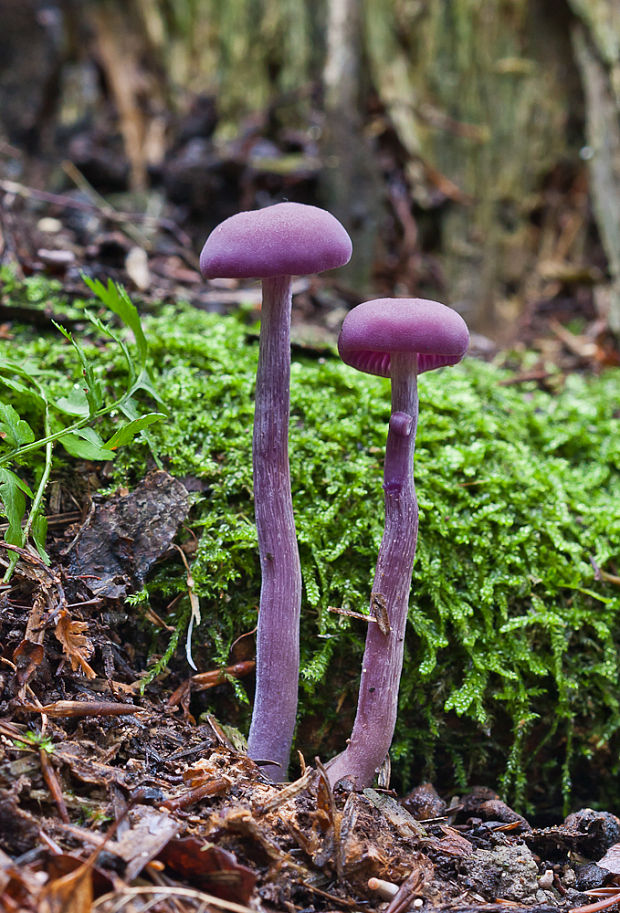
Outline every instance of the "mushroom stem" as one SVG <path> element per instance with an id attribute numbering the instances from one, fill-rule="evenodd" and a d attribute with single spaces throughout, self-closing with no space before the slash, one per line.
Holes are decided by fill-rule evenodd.
<path id="1" fill-rule="evenodd" d="M 385 528 L 379 552 L 371 600 L 378 622 L 369 624 L 364 654 L 356 718 L 347 748 L 327 765 L 329 780 L 333 784 L 345 776 L 353 778 L 358 789 L 370 786 L 389 751 L 396 722 L 399 684 L 403 662 L 404 642 L 418 525 L 418 513 L 413 474 L 413 462 L 418 412 L 417 377 L 417 358 L 415 354 L 393 353 L 391 357 L 392 411 L 387 439 L 384 469 Z"/>
<path id="2" fill-rule="evenodd" d="M 290 365 L 291 277 L 276 277 L 263 280 L 263 302 L 255 400 L 253 455 L 255 510 L 262 578 L 257 633 L 256 691 L 247 751 L 253 759 L 277 762 L 262 768 L 274 781 L 283 781 L 286 777 L 297 712 L 299 663 L 299 624 L 301 597 L 301 574 L 292 503 L 288 450 Z"/>

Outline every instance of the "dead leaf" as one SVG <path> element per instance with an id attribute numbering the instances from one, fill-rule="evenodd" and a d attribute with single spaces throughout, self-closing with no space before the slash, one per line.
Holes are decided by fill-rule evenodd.
<path id="1" fill-rule="evenodd" d="M 471 855 L 474 848 L 471 842 L 454 829 L 448 826 L 441 826 L 441 830 L 444 835 L 437 843 L 433 844 L 433 848 L 446 855 L 456 857 L 467 857 Z"/>
<path id="2" fill-rule="evenodd" d="M 71 619 L 67 610 L 63 609 L 60 613 L 55 628 L 55 635 L 61 644 L 66 655 L 70 660 L 73 671 L 81 669 L 87 678 L 96 678 L 96 673 L 86 660 L 92 656 L 94 649 L 92 642 L 83 633 L 88 627 L 87 623 Z"/>
<path id="3" fill-rule="evenodd" d="M 93 894 L 92 876 L 90 868 L 82 864 L 78 866 L 75 871 L 54 880 L 49 885 L 45 890 L 40 905 L 41 913 L 88 913 L 92 910 Z"/>
<path id="4" fill-rule="evenodd" d="M 223 899 L 236 903 L 247 904 L 250 899 L 258 876 L 249 868 L 238 863 L 232 853 L 193 837 L 171 840 L 160 854 L 159 858 L 179 876 L 199 888 Z"/>
<path id="5" fill-rule="evenodd" d="M 69 569 L 72 576 L 86 576 L 85 584 L 94 595 L 114 599 L 121 598 L 143 585 L 145 577 L 155 561 L 167 551 L 189 511 L 189 499 L 183 484 L 163 470 L 150 472 L 132 492 L 121 492 L 106 498 L 94 496 L 95 508 L 72 545 L 69 555 Z"/>
<path id="6" fill-rule="evenodd" d="M 125 878 L 129 882 L 136 878 L 146 865 L 159 854 L 180 830 L 181 825 L 177 822 L 165 811 L 158 811 L 142 806 L 138 806 L 130 813 L 131 827 L 122 834 L 117 841 L 109 842 L 106 849 L 120 857 L 127 863 Z"/>
<path id="7" fill-rule="evenodd" d="M 614 843 L 607 851 L 604 855 L 597 863 L 598 866 L 607 870 L 615 875 L 620 875 L 620 843 Z"/>
<path id="8" fill-rule="evenodd" d="M 45 654 L 43 644 L 44 630 L 42 621 L 46 606 L 45 599 L 40 590 L 34 598 L 23 639 L 13 653 L 13 659 L 18 669 L 18 681 L 21 687 L 25 686 L 29 681 L 38 665 L 42 662 Z"/>

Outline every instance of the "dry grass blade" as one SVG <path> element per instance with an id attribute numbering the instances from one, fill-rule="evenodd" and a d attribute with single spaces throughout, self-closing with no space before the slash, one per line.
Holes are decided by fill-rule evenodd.
<path id="1" fill-rule="evenodd" d="M 305 772 L 302 777 L 285 787 L 273 798 L 268 802 L 259 806 L 253 810 L 255 815 L 262 815 L 275 810 L 304 790 L 308 785 L 314 772 L 310 767 Z"/>
<path id="2" fill-rule="evenodd" d="M 158 886 L 142 886 L 138 887 L 128 887 L 121 890 L 103 895 L 92 904 L 92 910 L 100 910 L 104 913 L 111 909 L 106 905 L 113 901 L 123 900 L 128 904 L 132 897 L 154 894 L 164 897 L 177 898 L 184 898 L 212 906 L 235 913 L 256 913 L 249 907 L 235 903 L 198 890 L 180 887 Z M 123 907 L 117 905 L 113 909 L 119 912 Z"/>

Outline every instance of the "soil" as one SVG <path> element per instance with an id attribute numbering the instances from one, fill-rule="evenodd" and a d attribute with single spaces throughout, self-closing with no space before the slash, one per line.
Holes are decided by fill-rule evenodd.
<path id="1" fill-rule="evenodd" d="M 272 784 L 208 714 L 197 723 L 171 693 L 169 684 L 156 681 L 141 698 L 135 685 L 143 649 L 139 630 L 130 644 L 131 619 L 111 610 L 109 597 L 94 598 L 81 580 L 68 604 L 64 588 L 77 582 L 64 566 L 45 571 L 31 558 L 10 592 L 2 595 L 0 634 L 4 649 L 0 674 L 0 909 L 7 910 L 115 911 L 120 910 L 246 910 L 248 905 L 280 910 L 484 911 L 505 908 L 534 911 L 571 910 L 593 901 L 601 908 L 620 895 L 620 819 L 609 813 L 583 809 L 553 826 L 537 829 L 483 786 L 466 795 L 441 798 L 427 782 L 400 799 L 386 788 L 354 792 L 345 779 L 332 791 L 319 759 L 292 784 Z M 205 672 L 186 682 L 186 691 L 206 685 Z"/>
<path id="2" fill-rule="evenodd" d="M 620 819 L 609 813 L 583 809 L 551 827 L 534 827 L 483 786 L 466 795 L 441 798 L 428 782 L 402 798 L 383 787 L 356 793 L 345 779 L 332 791 L 319 759 L 292 784 L 272 784 L 243 752 L 237 751 L 219 724 L 208 713 L 198 723 L 187 711 L 189 691 L 209 684 L 204 672 L 186 682 L 187 699 L 179 701 L 166 682 L 156 681 L 141 698 L 137 691 L 138 670 L 146 647 L 128 615 L 113 610 L 111 597 L 94 597 L 86 576 L 70 574 L 81 548 L 74 546 L 63 564 L 48 571 L 29 558 L 10 591 L 2 594 L 0 637 L 4 647 L 0 677 L 0 908 L 7 911 L 57 910 L 73 911 L 246 909 L 248 905 L 286 911 L 365 910 L 495 910 L 506 906 L 534 911 L 570 910 L 595 901 L 601 907 L 620 895 Z M 115 512 L 131 513 L 126 495 L 105 506 L 108 517 Z M 163 472 L 145 486 L 152 491 L 171 490 Z M 115 569 L 116 586 L 126 580 L 123 570 Z M 144 485 L 134 504 L 144 499 Z"/>
<path id="3" fill-rule="evenodd" d="M 0 588 L 0 911 L 151 911 L 271 909 L 285 911 L 453 911 L 602 909 L 620 901 L 620 820 L 610 813 L 585 809 L 547 827 L 528 822 L 483 785 L 466 795 L 438 796 L 430 783 L 400 797 L 385 787 L 355 793 L 344 780 L 332 793 L 319 759 L 301 763 L 301 778 L 284 786 L 271 783 L 209 714 L 196 719 L 190 713 L 190 695 L 222 684 L 221 670 L 157 678 L 141 696 L 138 684 L 149 653 L 150 635 L 122 599 L 140 588 L 154 561 L 167 553 L 189 508 L 186 490 L 164 472 L 151 473 L 137 489 L 100 501 L 90 498 L 92 466 L 71 482 L 50 518 L 52 567 L 25 552 L 11 583 Z M 226 311 L 258 294 L 235 283 L 205 286 L 198 273 L 197 254 L 208 227 L 199 216 L 201 199 L 210 199 L 213 220 L 288 194 L 312 203 L 317 176 L 306 169 L 268 174 L 252 164 L 252 150 L 264 140 L 254 125 L 217 160 L 208 142 L 196 165 L 196 108 L 179 124 L 154 181 L 163 202 L 157 217 L 136 217 L 126 195 L 124 208 L 114 208 L 99 194 L 115 183 L 125 190 L 127 165 L 108 135 L 94 130 L 72 138 L 73 160 L 61 190 L 49 193 L 49 179 L 57 167 L 4 144 L 1 152 L 10 166 L 0 182 L 0 259 L 22 275 L 42 274 L 59 278 L 65 297 L 85 294 L 79 272 L 123 282 L 143 309 L 157 308 L 157 302 L 184 298 L 202 309 Z M 474 336 L 474 353 L 511 364 L 526 347 L 539 353 L 538 362 L 513 378 L 547 383 L 550 361 L 564 371 L 593 371 L 620 362 L 617 343 L 593 310 L 591 295 L 558 277 L 547 299 L 526 302 L 505 348 L 483 335 Z M 333 278 L 297 283 L 294 333 L 296 344 L 317 349 L 334 340 L 340 321 L 360 296 Z M 50 314 L 25 306 L 16 308 L 0 288 L 0 315 L 5 333 L 17 322 L 49 326 Z M 398 286 L 398 256 L 373 268 L 387 288 Z M 226 673 L 251 676 L 253 660 L 246 650 Z M 284 141 L 270 150 L 276 158 L 290 151 Z M 386 169 L 397 168 L 397 153 L 390 159 L 385 142 Z M 214 117 L 207 100 L 202 99 L 204 117 Z M 433 272 L 427 255 L 420 271 Z"/>
<path id="4" fill-rule="evenodd" d="M 208 713 L 198 714 L 200 692 L 219 688 L 225 722 L 227 676 L 253 675 L 251 637 L 240 641 L 228 670 L 208 669 L 206 656 L 198 657 L 202 672 L 191 675 L 185 662 L 176 663 L 140 693 L 140 680 L 151 650 L 152 626 L 166 626 L 152 610 L 147 624 L 124 598 L 140 588 L 155 562 L 168 554 L 190 508 L 185 486 L 162 470 L 151 471 L 133 491 L 121 489 L 109 497 L 91 496 L 93 464 L 82 463 L 79 477 L 64 482 L 50 524 L 51 567 L 24 549 L 12 581 L 0 589 L 0 911 L 164 911 L 222 909 L 238 913 L 249 908 L 293 911 L 363 910 L 399 913 L 409 909 L 425 911 L 556 910 L 598 910 L 620 901 L 620 819 L 608 812 L 583 809 L 547 826 L 516 813 L 484 784 L 465 795 L 438 795 L 430 782 L 401 797 L 386 785 L 358 793 L 346 779 L 331 790 L 320 759 L 300 759 L 301 775 L 293 784 L 275 784 L 236 746 L 230 731 Z"/>

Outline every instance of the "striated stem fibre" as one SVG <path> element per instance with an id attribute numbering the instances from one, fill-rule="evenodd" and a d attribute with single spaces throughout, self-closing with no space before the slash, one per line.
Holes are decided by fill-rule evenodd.
<path id="1" fill-rule="evenodd" d="M 418 512 L 413 473 L 413 464 L 418 413 L 417 376 L 417 358 L 415 354 L 392 353 L 390 368 L 392 383 L 392 411 L 387 438 L 384 470 L 385 528 L 379 552 L 373 587 L 371 606 L 379 606 L 388 619 L 389 631 L 384 623 L 369 622 L 364 654 L 356 718 L 347 748 L 327 765 L 328 775 L 332 785 L 344 776 L 354 779 L 356 788 L 361 789 L 371 785 L 379 768 L 388 754 L 396 723 L 399 685 L 403 662 L 404 642 L 418 527 Z"/>
<path id="2" fill-rule="evenodd" d="M 276 277 L 263 280 L 263 303 L 255 402 L 253 461 L 255 511 L 262 578 L 257 632 L 256 689 L 247 753 L 254 759 L 277 762 L 262 768 L 275 781 L 283 781 L 286 777 L 297 712 L 299 664 L 299 625 L 302 583 L 291 495 L 288 447 L 290 366 L 291 277 Z"/>

